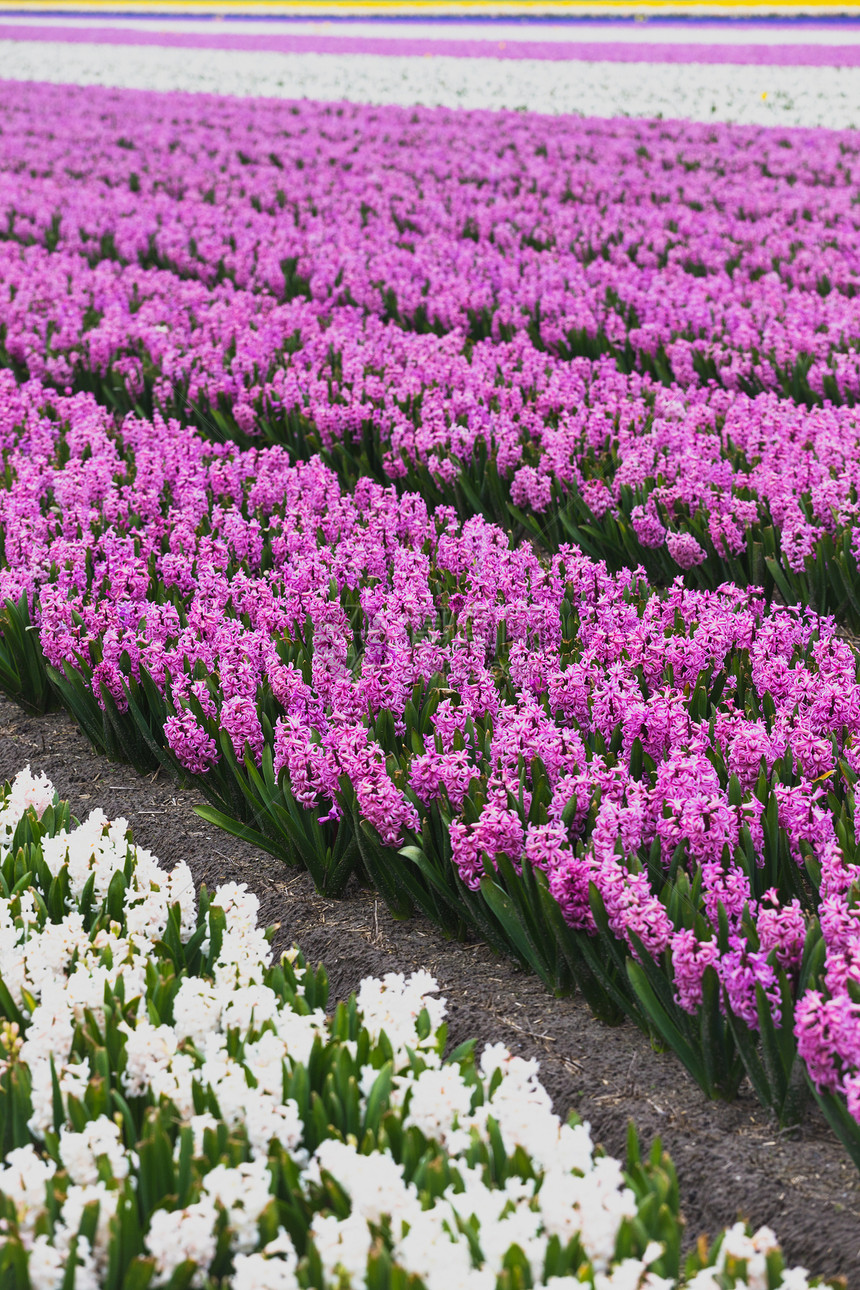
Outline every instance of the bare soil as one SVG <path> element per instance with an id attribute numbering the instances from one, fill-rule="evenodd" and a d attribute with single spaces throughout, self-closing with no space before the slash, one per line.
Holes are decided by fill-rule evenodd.
<path id="1" fill-rule="evenodd" d="M 501 1040 L 514 1052 L 541 1060 L 541 1077 L 562 1116 L 572 1109 L 591 1124 L 594 1138 L 613 1154 L 623 1155 L 628 1121 L 633 1119 L 645 1144 L 659 1135 L 677 1165 L 689 1243 L 741 1218 L 774 1227 L 790 1262 L 803 1264 L 812 1274 L 844 1277 L 848 1287 L 860 1287 L 860 1175 L 813 1107 L 799 1130 L 781 1134 L 748 1088 L 731 1104 L 707 1102 L 672 1054 L 654 1052 L 643 1034 L 627 1023 L 612 1029 L 594 1020 L 581 998 L 556 999 L 535 979 L 479 944 L 451 943 L 422 919 L 396 922 L 372 892 L 355 887 L 339 902 L 318 896 L 305 872 L 290 868 L 207 825 L 193 812 L 198 793 L 162 776 L 145 777 L 95 754 L 65 712 L 34 718 L 0 698 L 0 780 L 9 779 L 28 762 L 34 772 L 45 772 L 79 819 L 98 806 L 111 818 L 126 817 L 139 844 L 152 850 L 167 867 L 185 859 L 198 886 L 233 880 L 247 883 L 260 899 L 262 921 L 277 924 L 276 950 L 297 942 L 309 959 L 326 963 L 334 1001 L 348 995 L 364 976 L 425 968 L 435 975 L 448 1004 L 451 1043 L 475 1036 L 482 1043 Z"/>

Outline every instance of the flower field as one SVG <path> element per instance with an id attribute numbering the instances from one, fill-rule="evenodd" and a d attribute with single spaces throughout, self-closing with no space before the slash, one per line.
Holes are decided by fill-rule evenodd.
<path id="1" fill-rule="evenodd" d="M 336 899 L 357 882 L 373 888 L 398 919 L 420 914 L 450 938 L 482 940 L 609 1024 L 626 1018 L 679 1060 L 709 1099 L 734 1100 L 745 1080 L 780 1131 L 791 1132 L 815 1105 L 860 1168 L 860 869 L 854 819 L 860 752 L 858 475 L 860 456 L 860 231 L 856 132 L 220 98 L 5 82 L 0 109 L 0 689 L 32 714 L 64 706 L 99 753 L 194 784 L 203 820 L 310 874 L 318 891 Z M 559 1123 L 533 1070 L 504 1052 L 444 1054 L 443 1010 L 428 979 L 364 982 L 357 1000 L 327 1016 L 325 982 L 300 960 L 274 965 L 249 894 L 230 884 L 194 905 L 189 873 L 165 871 L 98 815 L 73 832 L 49 785 L 23 778 L 7 792 L 0 890 L 0 1011 L 3 1017 L 0 1277 L 17 1287 L 273 1286 L 468 1287 L 805 1287 L 805 1273 L 784 1268 L 772 1234 L 734 1229 L 684 1262 L 672 1165 L 631 1140 L 626 1166 L 594 1154 L 586 1127 Z"/>

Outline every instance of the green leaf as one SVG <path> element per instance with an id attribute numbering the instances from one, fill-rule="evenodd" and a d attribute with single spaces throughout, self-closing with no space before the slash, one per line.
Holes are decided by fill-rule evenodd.
<path id="1" fill-rule="evenodd" d="M 678 1057 L 699 1086 L 709 1096 L 713 1096 L 707 1077 L 702 1056 L 686 1038 L 662 1005 L 648 977 L 640 964 L 631 959 L 627 963 L 628 977 L 639 1001 L 651 1024 L 667 1045 Z"/>
<path id="2" fill-rule="evenodd" d="M 480 894 L 498 921 L 505 935 L 512 953 L 525 965 L 539 973 L 539 968 L 529 939 L 519 920 L 514 903 L 505 890 L 491 877 L 486 876 L 481 880 Z"/>
<path id="3" fill-rule="evenodd" d="M 283 847 L 262 833 L 241 821 L 237 820 L 208 804 L 194 806 L 194 812 L 203 820 L 254 846 L 271 854 L 280 859 L 284 859 Z"/>

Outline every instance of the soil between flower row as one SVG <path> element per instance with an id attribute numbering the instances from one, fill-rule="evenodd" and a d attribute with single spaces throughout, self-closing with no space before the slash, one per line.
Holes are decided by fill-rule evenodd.
<path id="1" fill-rule="evenodd" d="M 261 922 L 280 924 L 274 945 L 277 952 L 297 942 L 310 961 L 323 960 L 330 975 L 333 1002 L 348 995 L 364 976 L 426 968 L 436 976 L 448 1004 L 451 1043 L 475 1036 L 480 1043 L 502 1041 L 514 1052 L 541 1060 L 541 1077 L 561 1115 L 573 1109 L 591 1123 L 595 1137 L 613 1154 L 623 1154 L 627 1122 L 633 1118 L 645 1142 L 660 1134 L 678 1169 L 689 1240 L 733 1222 L 738 1215 L 775 1228 L 788 1260 L 828 1276 L 842 1274 L 848 1286 L 860 1284 L 860 1177 L 817 1113 L 811 1111 L 796 1135 L 780 1134 L 751 1093 L 744 1090 L 734 1104 L 708 1103 L 671 1054 L 653 1052 L 645 1038 L 629 1024 L 610 1029 L 594 1019 L 580 998 L 554 999 L 536 979 L 493 955 L 484 945 L 450 943 L 420 918 L 398 923 L 373 893 L 353 886 L 342 901 L 318 897 L 306 872 L 291 870 L 207 825 L 195 815 L 196 794 L 162 775 L 147 778 L 95 754 L 64 712 L 35 718 L 0 698 L 0 779 L 10 779 L 28 761 L 34 772 L 45 772 L 79 819 L 98 806 L 111 818 L 126 817 L 138 845 L 151 849 L 167 867 L 184 858 L 198 886 L 232 880 L 247 883 L 261 900 Z"/>

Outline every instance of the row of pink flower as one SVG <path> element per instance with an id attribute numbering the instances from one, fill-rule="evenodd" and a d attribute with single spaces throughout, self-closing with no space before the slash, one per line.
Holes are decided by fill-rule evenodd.
<path id="1" fill-rule="evenodd" d="M 656 960 L 671 952 L 673 985 L 681 1007 L 696 1012 L 708 964 L 717 970 L 732 1009 L 755 1029 L 757 984 L 780 1012 L 775 968 L 796 974 L 813 908 L 820 918 L 829 954 L 820 991 L 797 1005 L 803 1056 L 818 1082 L 843 1093 L 852 1114 L 860 1119 L 860 1028 L 849 985 L 860 980 L 857 891 L 860 869 L 842 843 L 853 825 L 853 781 L 860 768 L 860 687 L 855 654 L 828 623 L 795 611 L 766 611 L 759 596 L 733 588 L 705 594 L 676 586 L 660 597 L 632 572 L 613 577 L 572 547 L 561 550 L 548 565 L 478 517 L 460 525 L 453 513 L 363 479 L 350 495 L 318 459 L 295 467 L 280 448 L 244 451 L 207 443 L 177 423 L 128 417 L 120 429 L 88 395 L 66 398 L 3 374 L 0 384 L 0 444 L 7 467 L 0 511 L 6 553 L 0 595 L 30 597 L 45 657 L 56 669 L 75 668 L 121 715 L 129 682 L 146 668 L 168 705 L 165 736 L 174 755 L 194 775 L 212 774 L 221 761 L 220 734 L 225 731 L 237 758 L 263 759 L 266 712 L 273 728 L 274 769 L 295 801 L 315 816 L 338 819 L 340 776 L 350 778 L 362 818 L 374 827 L 395 866 L 401 843 L 421 844 L 427 813 L 440 801 L 449 815 L 453 860 L 466 887 L 478 888 L 485 858 L 504 854 L 543 870 L 569 926 L 594 932 L 587 885 L 597 885 L 618 939 L 638 936 Z M 703 879 L 699 906 L 708 933 L 674 922 L 659 889 L 677 857 Z M 403 720 L 415 695 L 443 683 L 445 692 L 420 731 Z M 535 758 L 548 787 L 548 809 L 534 818 Z M 386 713 L 394 717 L 395 760 L 374 734 Z M 716 950 L 720 906 L 728 918 L 729 950 Z M 768 839 L 770 801 L 778 814 L 778 838 Z M 814 888 L 804 876 L 806 860 L 820 873 Z M 761 873 L 774 874 L 774 887 L 762 890 Z M 643 861 L 656 856 L 659 883 Z"/>
<path id="2" fill-rule="evenodd" d="M 332 305 L 348 303 L 407 325 L 502 337 L 527 328 L 562 354 L 588 337 L 671 369 L 684 384 L 716 374 L 728 388 L 784 390 L 798 383 L 804 398 L 855 400 L 859 393 L 860 236 L 851 180 L 858 145 L 850 132 L 781 131 L 657 122 L 563 122 L 531 116 L 496 114 L 235 101 L 15 85 L 5 88 L 0 141 L 0 227 L 11 238 L 67 248 L 90 258 L 163 265 L 212 286 L 223 279 L 280 297 L 300 290 Z"/>
<path id="3" fill-rule="evenodd" d="M 776 524 L 786 568 L 800 572 L 824 535 L 850 534 L 856 560 L 857 497 L 860 492 L 860 428 L 854 408 L 802 408 L 783 397 L 663 384 L 634 373 L 625 376 L 611 359 L 565 361 L 537 349 L 526 334 L 468 344 L 459 330 L 444 336 L 409 333 L 351 305 L 329 313 L 326 304 L 302 299 L 283 304 L 225 283 L 215 288 L 162 271 L 104 261 L 93 267 L 77 255 L 8 243 L 0 247 L 0 354 L 18 370 L 66 389 L 100 380 L 103 399 L 120 380 L 131 402 L 148 394 L 164 413 L 195 417 L 206 428 L 218 407 L 229 409 L 228 434 L 281 438 L 294 448 L 312 433 L 323 450 L 340 443 L 356 453 L 368 427 L 378 443 L 382 470 L 395 482 L 419 465 L 429 473 L 429 488 L 450 486 L 484 444 L 509 500 L 537 516 L 550 516 L 574 489 L 597 520 L 619 516 L 623 492 L 629 521 L 643 552 L 666 548 L 677 570 L 697 566 L 709 554 L 690 531 L 690 516 L 702 515 L 708 548 L 726 562 L 746 552 L 755 526 Z M 728 575 L 718 564 L 717 582 Z"/>

